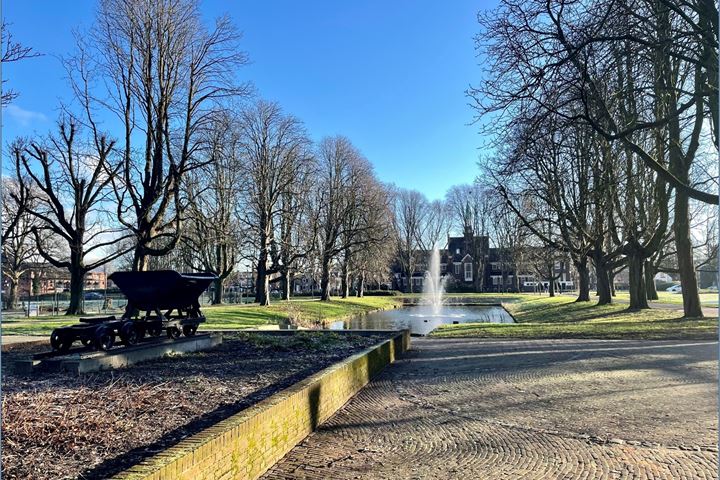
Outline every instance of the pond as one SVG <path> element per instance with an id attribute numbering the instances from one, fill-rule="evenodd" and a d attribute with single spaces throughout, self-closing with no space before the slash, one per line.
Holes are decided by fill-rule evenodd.
<path id="1" fill-rule="evenodd" d="M 378 329 L 382 330 L 410 329 L 412 335 L 427 335 L 442 324 L 487 322 L 494 323 L 514 323 L 513 319 L 502 306 L 479 306 L 473 305 L 461 306 L 442 306 L 438 314 L 434 314 L 431 306 L 409 306 L 404 308 L 377 312 L 347 320 L 334 322 L 329 325 L 329 329 Z"/>

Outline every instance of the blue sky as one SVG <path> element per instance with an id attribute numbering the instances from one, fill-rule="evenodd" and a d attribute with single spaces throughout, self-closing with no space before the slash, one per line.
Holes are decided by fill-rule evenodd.
<path id="1" fill-rule="evenodd" d="M 240 71 L 239 77 L 253 82 L 260 97 L 279 102 L 289 112 L 303 120 L 314 139 L 341 133 L 350 138 L 373 163 L 381 180 L 422 191 L 432 198 L 441 198 L 450 185 L 471 182 L 477 172 L 476 163 L 482 141 L 475 126 L 468 125 L 474 116 L 463 91 L 472 83 L 476 83 L 481 73 L 472 38 L 479 29 L 475 16 L 479 10 L 493 7 L 495 2 L 456 0 L 451 2 L 398 0 L 394 1 L 239 1 L 203 0 L 201 9 L 208 20 L 227 12 L 244 35 L 242 45 L 253 63 Z M 67 98 L 68 91 L 58 56 L 73 52 L 73 29 L 87 28 L 94 20 L 95 1 L 3 0 L 3 13 L 16 39 L 46 55 L 3 68 L 3 75 L 22 96 L 3 115 L 3 138 L 5 143 L 18 135 L 44 133 L 53 127 L 60 99 Z"/>

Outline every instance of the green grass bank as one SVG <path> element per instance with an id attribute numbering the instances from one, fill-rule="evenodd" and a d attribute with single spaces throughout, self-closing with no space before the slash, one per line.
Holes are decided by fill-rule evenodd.
<path id="1" fill-rule="evenodd" d="M 528 339 L 551 338 L 646 339 L 717 339 L 718 322 L 716 318 L 693 319 L 681 319 L 682 313 L 672 309 L 653 309 L 637 311 L 627 311 L 627 305 L 621 303 L 601 306 L 597 306 L 595 301 L 576 303 L 573 297 L 567 296 L 550 297 L 527 294 L 509 295 L 501 302 L 516 320 L 515 324 L 470 323 L 466 324 L 444 325 L 431 334 L 436 337 L 524 338 Z M 479 301 L 488 298 L 496 299 L 498 295 L 476 295 Z"/>
<path id="2" fill-rule="evenodd" d="M 374 311 L 399 307 L 402 303 L 400 297 L 386 296 L 370 296 L 361 298 L 353 297 L 345 299 L 334 299 L 328 302 L 308 299 L 300 299 L 288 301 L 276 301 L 268 307 L 261 307 L 257 305 L 225 305 L 204 307 L 203 311 L 207 318 L 207 323 L 200 328 L 204 330 L 213 330 L 255 328 L 270 328 L 289 321 L 304 326 L 312 326 Z M 3 335 L 49 335 L 54 328 L 78 322 L 79 316 L 41 316 L 27 318 L 23 317 L 3 318 L 2 331 Z"/>

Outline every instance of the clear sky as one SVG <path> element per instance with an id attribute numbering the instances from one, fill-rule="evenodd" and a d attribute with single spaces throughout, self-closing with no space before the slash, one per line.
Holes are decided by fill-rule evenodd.
<path id="1" fill-rule="evenodd" d="M 208 20 L 227 12 L 244 35 L 242 44 L 253 64 L 240 70 L 240 78 L 252 81 L 261 97 L 278 102 L 289 112 L 303 120 L 315 140 L 325 135 L 344 134 L 359 147 L 375 166 L 381 180 L 422 191 L 432 199 L 442 197 L 450 185 L 471 182 L 477 173 L 476 163 L 482 139 L 471 124 L 473 113 L 463 92 L 480 77 L 480 59 L 475 57 L 473 36 L 480 30 L 475 17 L 479 10 L 493 7 L 495 2 L 460 0 L 447 1 L 421 0 L 313 1 L 269 0 L 237 1 L 203 0 L 200 7 Z M 73 30 L 91 25 L 97 4 L 90 0 L 3 0 L 3 13 L 16 40 L 46 55 L 3 68 L 3 75 L 21 95 L 3 114 L 3 139 L 5 143 L 16 136 L 47 132 L 54 125 L 60 100 L 69 94 L 58 56 L 73 52 Z"/>

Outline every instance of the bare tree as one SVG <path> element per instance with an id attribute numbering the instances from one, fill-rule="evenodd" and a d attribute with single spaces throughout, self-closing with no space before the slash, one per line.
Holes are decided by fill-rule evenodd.
<path id="1" fill-rule="evenodd" d="M 210 137 L 207 141 L 209 157 L 203 166 L 189 173 L 184 183 L 187 197 L 187 205 L 185 209 L 186 225 L 181 241 L 189 248 L 192 256 L 203 270 L 218 275 L 214 287 L 213 304 L 222 304 L 225 281 L 235 270 L 238 259 L 238 252 L 243 232 L 238 210 L 242 172 L 239 155 L 239 132 L 230 115 L 219 116 L 208 133 Z"/>
<path id="2" fill-rule="evenodd" d="M 300 263 L 315 250 L 316 246 L 318 222 L 318 210 L 313 209 L 310 200 L 310 193 L 314 187 L 313 178 L 316 173 L 313 155 L 310 149 L 310 141 L 307 141 L 295 159 L 297 168 L 294 179 L 287 187 L 280 198 L 279 219 L 271 250 L 271 257 L 275 268 L 278 272 L 281 286 L 281 298 L 289 301 L 294 277 Z"/>
<path id="3" fill-rule="evenodd" d="M 682 3 L 649 0 L 629 1 L 609 0 L 590 4 L 563 0 L 557 2 L 504 0 L 498 10 L 481 19 L 485 30 L 477 45 L 492 58 L 489 74 L 479 87 L 471 92 L 481 115 L 494 114 L 491 129 L 508 130 L 516 119 L 553 114 L 571 123 L 583 123 L 607 141 L 611 155 L 627 158 L 626 164 L 639 163 L 653 174 L 657 185 L 666 184 L 673 190 L 674 213 L 673 224 L 679 268 L 681 273 L 685 316 L 702 316 L 692 264 L 692 247 L 688 217 L 688 199 L 717 204 L 719 198 L 712 191 L 718 179 L 705 177 L 696 160 L 704 130 L 717 137 L 717 34 L 716 7 L 712 2 Z M 638 256 L 650 256 L 657 242 L 637 243 L 628 236 L 624 248 L 628 261 L 636 265 Z M 633 289 L 639 289 L 634 296 L 642 308 L 639 268 L 633 267 Z M 611 271 L 614 267 L 595 261 L 597 271 Z"/>
<path id="4" fill-rule="evenodd" d="M 0 59 L 2 65 L 20 61 L 24 59 L 40 56 L 38 52 L 33 51 L 32 47 L 25 46 L 14 40 L 12 34 L 9 29 L 9 24 L 3 19 L 1 27 L 2 32 L 1 36 L 2 52 Z M 4 107 L 11 103 L 19 94 L 14 90 L 6 88 L 7 77 L 3 74 L 2 85 L 2 93 L 0 97 L 1 105 Z"/>
<path id="5" fill-rule="evenodd" d="M 391 216 L 391 208 L 386 189 L 373 175 L 362 175 L 358 180 L 357 186 L 353 186 L 349 200 L 351 204 L 343 221 L 342 233 L 340 237 L 341 245 L 345 245 L 341 259 L 341 298 L 347 298 L 350 294 L 350 288 L 355 283 L 351 277 L 359 273 L 356 269 L 368 263 L 364 257 L 381 252 L 381 246 L 388 243 L 392 235 Z"/>
<path id="6" fill-rule="evenodd" d="M 292 228 L 295 224 L 301 207 L 300 201 L 312 164 L 309 149 L 310 142 L 301 123 L 297 118 L 283 113 L 278 104 L 260 101 L 241 113 L 239 122 L 240 134 L 240 153 L 243 169 L 242 173 L 243 179 L 242 195 L 245 212 L 243 220 L 251 236 L 251 240 L 257 251 L 256 266 L 256 302 L 262 305 L 268 305 L 270 300 L 270 277 L 290 265 L 305 252 L 290 250 L 294 243 Z"/>
<path id="7" fill-rule="evenodd" d="M 164 255 L 173 249 L 181 234 L 182 206 L 179 193 L 184 175 L 203 164 L 201 152 L 208 137 L 204 133 L 212 124 L 219 103 L 247 95 L 249 86 L 235 82 L 236 69 L 247 62 L 246 56 L 238 47 L 239 35 L 227 17 L 218 18 L 212 29 L 206 29 L 202 22 L 197 0 L 103 0 L 100 4 L 93 33 L 93 46 L 81 46 L 81 54 L 89 57 L 106 91 L 93 96 L 95 108 L 106 108 L 120 119 L 124 128 L 118 147 L 122 156 L 122 167 L 113 182 L 118 202 L 118 220 L 135 235 L 133 270 L 145 270 L 148 266 L 148 257 Z"/>
<path id="8" fill-rule="evenodd" d="M 27 178 L 19 176 L 15 179 L 3 176 L 2 183 L 2 215 L 6 228 L 3 232 L 2 241 L 3 275 L 7 277 L 9 284 L 9 289 L 6 302 L 7 308 L 14 309 L 18 307 L 18 286 L 21 278 L 28 270 L 29 262 L 37 257 L 37 251 L 31 231 L 36 224 L 36 218 L 27 210 L 32 207 L 35 201 L 32 197 L 27 187 Z"/>
<path id="9" fill-rule="evenodd" d="M 330 300 L 330 279 L 332 262 L 340 256 L 360 247 L 382 241 L 387 236 L 387 232 L 382 232 L 373 220 L 378 210 L 386 211 L 388 202 L 385 191 L 376 179 L 371 165 L 346 137 L 337 136 L 323 139 L 318 146 L 318 179 L 313 202 L 319 213 L 318 236 L 318 254 L 321 272 L 321 300 Z M 353 216 L 353 221 L 347 221 Z"/>
<path id="10" fill-rule="evenodd" d="M 412 279 L 418 264 L 422 259 L 417 257 L 424 254 L 421 249 L 431 249 L 433 245 L 426 245 L 426 232 L 429 225 L 430 215 L 429 205 L 425 196 L 420 191 L 395 188 L 392 193 L 393 203 L 393 229 L 397 246 L 397 260 L 403 273 L 406 291 L 412 293 L 413 289 Z"/>
<path id="11" fill-rule="evenodd" d="M 374 281 L 376 289 L 380 288 L 380 279 L 386 279 L 389 275 L 389 266 L 396 252 L 392 241 L 380 238 L 369 242 L 353 256 L 353 269 L 356 274 L 356 297 L 363 297 L 365 294 L 366 286 L 370 284 Z M 392 227 L 391 223 L 392 214 L 389 210 L 376 210 L 377 216 L 376 220 L 378 229 L 385 232 L 392 232 Z"/>
<path id="12" fill-rule="evenodd" d="M 446 202 L 442 200 L 433 200 L 427 204 L 426 225 L 420 243 L 422 249 L 429 250 L 435 247 L 440 248 L 447 240 L 451 226 L 451 213 Z"/>
<path id="13" fill-rule="evenodd" d="M 28 145 L 14 144 L 13 155 L 31 184 L 30 188 L 37 191 L 37 202 L 27 207 L 27 211 L 37 219 L 39 224 L 32 228 L 39 254 L 55 267 L 67 269 L 70 274 L 70 304 L 67 311 L 68 315 L 80 313 L 85 273 L 111 261 L 125 253 L 121 251 L 107 252 L 108 248 L 122 239 L 122 232 L 109 226 L 104 214 L 111 205 L 109 201 L 112 194 L 110 189 L 111 179 L 119 170 L 120 164 L 111 162 L 115 142 L 103 136 L 94 137 L 94 141 L 82 142 L 79 138 L 80 131 L 77 122 L 72 118 L 59 122 L 59 134 L 50 136 L 46 143 L 33 142 Z M 44 240 L 45 234 L 51 235 L 64 244 L 64 249 L 48 249 Z"/>

